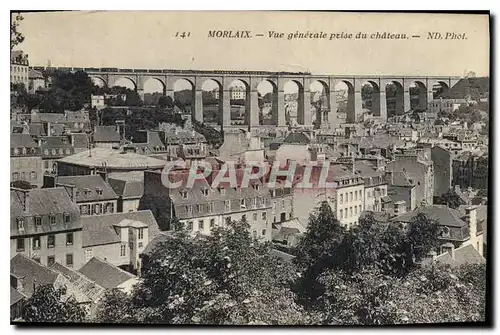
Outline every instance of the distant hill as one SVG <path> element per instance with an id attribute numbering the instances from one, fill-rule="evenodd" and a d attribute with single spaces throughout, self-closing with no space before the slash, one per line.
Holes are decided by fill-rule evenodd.
<path id="1" fill-rule="evenodd" d="M 472 100 L 484 99 L 489 97 L 489 77 L 473 77 L 471 78 L 463 78 L 447 91 L 440 94 L 436 98 L 449 99 L 465 99 L 468 94 Z"/>

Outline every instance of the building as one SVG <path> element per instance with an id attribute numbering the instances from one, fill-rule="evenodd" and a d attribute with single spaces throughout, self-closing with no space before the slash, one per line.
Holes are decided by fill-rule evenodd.
<path id="1" fill-rule="evenodd" d="M 482 224 L 478 224 L 476 216 L 477 212 L 475 206 L 470 206 L 465 209 L 463 214 L 459 211 L 448 207 L 444 205 L 433 205 L 429 206 L 422 206 L 415 210 L 397 216 L 391 220 L 405 224 L 409 224 L 412 218 L 420 213 L 424 214 L 431 219 L 437 220 L 440 227 L 440 235 L 439 239 L 441 243 L 440 250 L 438 250 L 438 254 L 445 252 L 454 250 L 467 245 L 472 245 L 483 257 L 483 228 Z"/>
<path id="2" fill-rule="evenodd" d="M 138 278 L 132 274 L 117 267 L 104 260 L 94 257 L 82 267 L 78 272 L 79 272 L 97 284 L 107 290 L 114 289 L 118 289 L 128 294 L 138 282 Z"/>
<path id="3" fill-rule="evenodd" d="M 11 84 L 23 84 L 27 90 L 29 86 L 29 64 L 28 55 L 23 53 L 23 51 L 17 50 L 15 51 L 11 51 L 11 63 L 10 80 Z"/>
<path id="4" fill-rule="evenodd" d="M 82 216 L 91 215 L 97 215 L 113 213 L 117 212 L 118 205 L 117 203 L 118 197 L 111 186 L 107 182 L 107 174 L 103 173 L 99 175 L 62 176 L 49 176 L 44 179 L 44 187 L 64 187 L 74 192 L 75 201 L 79 208 L 80 213 Z"/>
<path id="5" fill-rule="evenodd" d="M 356 160 L 354 164 L 355 171 L 363 178 L 365 184 L 364 191 L 364 210 L 378 212 L 382 211 L 383 199 L 388 196 L 388 185 L 385 176 L 385 172 L 377 170 L 376 167 L 367 161 Z"/>
<path id="6" fill-rule="evenodd" d="M 45 88 L 45 78 L 43 74 L 39 71 L 30 68 L 28 72 L 28 76 L 29 82 L 27 88 L 30 93 L 34 93 L 39 90 Z"/>
<path id="7" fill-rule="evenodd" d="M 95 126 L 93 136 L 93 142 L 96 148 L 106 148 L 111 149 L 115 147 L 119 147 L 122 141 L 120 133 L 116 126 Z"/>
<path id="8" fill-rule="evenodd" d="M 444 194 L 449 191 L 452 187 L 452 180 L 453 172 L 452 167 L 453 157 L 451 152 L 439 146 L 436 146 L 431 149 L 431 159 L 434 164 L 434 196 L 438 197 Z"/>
<path id="9" fill-rule="evenodd" d="M 149 170 L 161 171 L 165 167 L 166 161 L 134 153 L 105 148 L 92 148 L 91 150 L 87 150 L 62 158 L 57 161 L 58 175 L 61 176 L 84 175 L 94 175 L 101 171 L 105 171 L 110 174 L 114 172 L 144 171 Z"/>
<path id="10" fill-rule="evenodd" d="M 41 187 L 43 182 L 42 158 L 41 149 L 29 134 L 12 133 L 10 137 L 11 156 L 10 163 L 11 176 L 10 178 L 11 182 L 18 181 L 25 181 L 36 187 Z"/>
<path id="11" fill-rule="evenodd" d="M 394 160 L 388 163 L 386 167 L 386 171 L 397 172 L 401 172 L 407 175 L 411 183 L 416 183 L 416 196 L 417 206 L 433 203 L 434 185 L 434 168 L 433 163 L 428 152 L 424 150 L 421 151 L 417 150 L 413 152 L 408 151 L 402 154 L 396 154 Z"/>
<path id="12" fill-rule="evenodd" d="M 108 214 L 92 217 L 82 217 L 83 237 L 82 243 L 85 261 L 89 261 L 93 257 L 98 257 L 114 265 L 130 271 L 134 271 L 139 269 L 139 255 L 150 240 L 160 233 L 156 220 L 150 211 L 133 212 Z"/>
<path id="13" fill-rule="evenodd" d="M 388 198 L 382 199 L 382 210 L 385 210 L 391 208 L 391 201 L 392 203 L 403 201 L 410 210 L 416 209 L 418 205 L 416 189 L 416 181 L 405 172 L 401 172 L 387 171 L 385 179 L 388 183 Z"/>
<path id="14" fill-rule="evenodd" d="M 83 265 L 82 238 L 82 228 L 79 210 L 71 193 L 63 187 L 26 190 L 12 188 L 10 193 L 11 203 L 10 243 L 11 257 L 18 253 L 50 267 L 55 261 L 70 267 L 78 268 Z"/>
<path id="15" fill-rule="evenodd" d="M 234 86 L 230 88 L 230 100 L 242 100 L 246 99 L 246 88 L 241 86 Z"/>
<path id="16" fill-rule="evenodd" d="M 118 196 L 117 207 L 117 212 L 124 212 L 137 211 L 139 208 L 140 202 L 144 193 L 144 173 L 140 171 L 132 171 L 134 172 L 114 173 L 108 177 L 108 182 Z"/>
<path id="17" fill-rule="evenodd" d="M 271 209 L 271 200 L 270 193 L 267 187 L 257 180 L 252 180 L 249 187 L 234 187 L 223 182 L 214 189 L 206 179 L 196 180 L 191 188 L 185 188 L 188 171 L 182 170 L 170 177 L 185 183 L 180 188 L 174 189 L 166 187 L 161 181 L 161 173 L 146 171 L 144 178 L 144 195 L 139 209 L 151 209 L 159 225 L 162 230 L 171 230 L 170 223 L 176 217 L 190 233 L 210 234 L 212 227 L 224 227 L 228 221 L 236 221 L 245 220 L 249 223 L 252 236 L 269 241 L 271 240 L 271 223 L 270 219 Z M 242 172 L 237 174 L 238 185 L 241 185 Z M 213 171 L 210 180 L 217 175 L 218 171 Z"/>
<path id="18" fill-rule="evenodd" d="M 103 95 L 91 95 L 91 107 L 93 108 L 102 109 L 106 107 L 105 96 Z"/>
<path id="19" fill-rule="evenodd" d="M 45 136 L 38 139 L 38 140 L 42 155 L 42 171 L 43 175 L 54 175 L 57 171 L 57 160 L 64 157 L 69 156 L 75 154 L 74 149 L 71 144 L 70 138 L 67 136 Z"/>

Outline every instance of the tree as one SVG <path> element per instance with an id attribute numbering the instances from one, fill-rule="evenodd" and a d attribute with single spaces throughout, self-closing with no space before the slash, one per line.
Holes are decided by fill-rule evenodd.
<path id="1" fill-rule="evenodd" d="M 20 13 L 16 13 L 14 18 L 14 13 L 11 17 L 10 30 L 10 48 L 11 50 L 15 47 L 23 42 L 25 38 L 23 34 L 18 30 L 20 22 L 24 19 L 23 17 Z"/>
<path id="2" fill-rule="evenodd" d="M 23 180 L 19 180 L 17 181 L 11 182 L 11 187 L 13 187 L 28 190 L 34 188 L 34 186 L 28 182 Z"/>
<path id="3" fill-rule="evenodd" d="M 415 258 L 416 261 L 420 261 L 429 254 L 429 252 L 438 248 L 439 244 L 438 238 L 439 236 L 439 221 L 429 218 L 425 213 L 419 213 L 412 218 L 409 224 L 408 235 L 408 242 L 412 250 L 412 254 Z"/>
<path id="4" fill-rule="evenodd" d="M 147 261 L 141 276 L 141 281 L 124 304 L 117 293 L 105 297 L 99 310 L 98 321 L 109 322 L 121 322 L 125 315 L 125 320 L 134 322 L 180 324 L 190 323 L 205 324 L 307 324 L 312 320 L 302 307 L 295 303 L 293 294 L 289 289 L 289 284 L 297 277 L 291 266 L 270 254 L 270 245 L 256 241 L 249 235 L 249 225 L 244 221 L 228 223 L 228 228 L 213 228 L 211 236 L 201 236 L 189 237 L 185 231 L 174 231 L 167 241 L 158 245 L 147 257 Z"/>
<path id="5" fill-rule="evenodd" d="M 370 325 L 424 323 L 462 322 L 485 321 L 485 281 L 486 270 L 484 264 L 466 265 L 456 268 L 438 264 L 415 269 L 406 276 L 399 278 L 395 278 L 384 274 L 376 268 L 367 268 L 353 276 L 345 273 L 331 270 L 322 275 L 320 280 L 326 288 L 325 293 L 318 301 L 317 308 L 323 317 L 322 322 L 327 324 L 342 325 L 349 324 Z"/>
<path id="6" fill-rule="evenodd" d="M 32 296 L 27 301 L 23 311 L 23 319 L 28 322 L 83 322 L 85 319 L 86 312 L 84 308 L 78 304 L 76 300 L 72 296 L 68 297 L 66 294 L 66 287 L 55 288 L 51 285 L 45 285 L 43 286 L 38 286 Z"/>
<path id="7" fill-rule="evenodd" d="M 172 97 L 168 96 L 163 96 L 159 98 L 158 102 L 158 106 L 162 108 L 172 108 L 174 107 L 174 103 Z"/>
<path id="8" fill-rule="evenodd" d="M 438 204 L 445 205 L 451 208 L 455 209 L 459 207 L 461 205 L 465 205 L 465 203 L 454 191 L 450 189 L 445 193 L 440 196 L 434 198 L 434 204 Z"/>

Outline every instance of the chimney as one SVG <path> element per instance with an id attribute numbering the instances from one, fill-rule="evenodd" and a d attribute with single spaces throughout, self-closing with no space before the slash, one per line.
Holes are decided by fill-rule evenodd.
<path id="1" fill-rule="evenodd" d="M 44 175 L 43 178 L 43 188 L 52 188 L 56 187 L 57 180 L 57 176 L 55 175 Z"/>
<path id="2" fill-rule="evenodd" d="M 47 136 L 52 136 L 52 126 L 50 122 L 47 122 Z"/>
<path id="3" fill-rule="evenodd" d="M 406 213 L 406 201 L 402 200 L 394 203 L 394 214 L 396 215 L 400 215 Z"/>
<path id="4" fill-rule="evenodd" d="M 385 179 L 389 186 L 392 186 L 393 182 L 393 171 L 386 171 L 385 174 Z"/>
<path id="5" fill-rule="evenodd" d="M 451 259 L 455 259 L 455 248 L 453 244 L 451 243 L 446 243 L 443 247 L 450 255 L 453 258 Z"/>
<path id="6" fill-rule="evenodd" d="M 467 222 L 469 229 L 469 233 L 471 237 L 475 237 L 477 232 L 477 221 L 476 217 L 477 213 L 476 206 L 470 206 L 465 209 L 465 221 Z"/>

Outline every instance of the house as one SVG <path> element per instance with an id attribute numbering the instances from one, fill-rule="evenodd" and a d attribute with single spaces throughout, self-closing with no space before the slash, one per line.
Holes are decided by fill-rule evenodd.
<path id="1" fill-rule="evenodd" d="M 386 205 L 393 201 L 396 202 L 400 201 L 404 201 L 410 209 L 408 210 L 413 210 L 417 208 L 417 204 L 416 183 L 406 172 L 399 172 L 387 171 L 385 180 L 386 179 L 388 183 L 388 196 L 391 199 L 385 198 L 381 198 L 382 206 L 382 211 Z"/>
<path id="2" fill-rule="evenodd" d="M 34 189 L 28 190 L 12 188 L 10 194 L 11 207 L 10 239 L 11 257 L 19 253 L 40 263 L 49 266 L 55 262 L 59 262 L 69 267 L 80 267 L 83 263 L 82 234 L 82 228 L 79 209 L 68 190 L 63 187 L 46 189 Z"/>
<path id="3" fill-rule="evenodd" d="M 379 170 L 371 163 L 365 160 L 356 160 L 354 164 L 355 171 L 363 178 L 365 185 L 364 196 L 365 194 L 364 205 L 364 209 L 377 212 L 382 210 L 382 198 L 388 196 L 388 185 L 385 176 L 385 172 Z"/>
<path id="4" fill-rule="evenodd" d="M 43 176 L 42 171 L 42 164 L 41 149 L 29 134 L 21 133 L 12 133 L 10 136 L 10 165 L 11 175 L 10 180 L 11 182 L 18 181 L 24 181 L 28 182 L 32 185 L 38 187 L 42 187 L 42 180 Z"/>
<path id="5" fill-rule="evenodd" d="M 117 203 L 118 197 L 111 186 L 106 182 L 107 178 L 107 173 L 102 173 L 99 175 L 65 176 L 46 176 L 44 183 L 44 187 L 59 187 L 64 186 L 74 192 L 75 200 L 80 210 L 80 214 L 83 216 L 88 215 L 97 215 L 117 212 Z"/>
<path id="6" fill-rule="evenodd" d="M 93 134 L 93 142 L 96 148 L 106 148 L 110 149 L 120 146 L 122 138 L 117 127 L 118 126 L 95 126 Z"/>
<path id="7" fill-rule="evenodd" d="M 173 218 L 177 218 L 192 233 L 210 234 L 212 228 L 218 226 L 223 227 L 227 221 L 239 221 L 244 219 L 250 224 L 252 235 L 261 239 L 271 240 L 271 224 L 270 220 L 271 200 L 270 193 L 266 185 L 258 180 L 252 180 L 247 188 L 241 186 L 243 170 L 236 170 L 237 185 L 229 185 L 229 183 L 220 183 L 217 187 L 211 188 L 211 178 L 215 178 L 220 171 L 213 171 L 209 181 L 202 179 L 196 180 L 190 188 L 185 187 L 189 170 L 180 170 L 171 177 L 184 183 L 180 188 L 168 188 L 162 181 L 162 173 L 146 171 L 144 177 L 144 195 L 141 201 L 140 209 L 151 209 L 162 230 L 172 229 L 170 222 Z"/>
<path id="8" fill-rule="evenodd" d="M 451 243 L 447 243 L 443 248 L 443 253 L 433 258 L 433 261 L 437 263 L 447 264 L 453 266 L 460 266 L 466 264 L 485 264 L 486 260 L 473 245 L 467 244 L 457 248 Z"/>
<path id="9" fill-rule="evenodd" d="M 117 172 L 110 174 L 108 178 L 108 182 L 118 196 L 117 207 L 117 212 L 124 212 L 137 211 L 139 207 L 141 199 L 144 193 L 144 173 L 140 171 L 133 171 L 123 173 Z"/>
<path id="10" fill-rule="evenodd" d="M 52 175 L 56 174 L 57 170 L 57 160 L 64 157 L 72 155 L 75 153 L 70 141 L 70 139 L 66 136 L 46 136 L 39 138 L 39 144 L 41 149 L 42 155 L 43 175 Z"/>
<path id="11" fill-rule="evenodd" d="M 466 245 L 472 245 L 483 257 L 483 222 L 477 222 L 477 209 L 473 206 L 468 206 L 463 212 L 450 208 L 445 205 L 432 205 L 430 206 L 423 206 L 409 212 L 404 213 L 393 218 L 392 221 L 399 222 L 405 224 L 410 223 L 412 218 L 421 213 L 425 214 L 430 218 L 438 221 L 440 228 L 440 234 L 439 238 L 441 245 L 438 255 L 449 249 L 449 243 L 456 249 Z"/>
<path id="12" fill-rule="evenodd" d="M 93 257 L 77 272 L 79 272 L 97 284 L 105 289 L 118 289 L 126 293 L 130 293 L 134 286 L 139 281 L 137 277 L 101 259 Z"/>
<path id="13" fill-rule="evenodd" d="M 138 263 L 140 255 L 150 240 L 157 236 L 160 232 L 158 225 L 150 210 L 142 211 L 108 214 L 82 217 L 82 245 L 85 261 L 89 261 L 93 257 L 98 257 L 114 265 L 131 271 L 135 271 L 140 267 Z"/>
<path id="14" fill-rule="evenodd" d="M 300 222 L 300 220 L 296 219 L 289 220 L 279 223 L 273 224 L 273 231 L 272 242 L 276 243 L 291 247 L 296 246 L 299 240 L 300 236 L 306 232 L 306 226 Z"/>
<path id="15" fill-rule="evenodd" d="M 10 319 L 13 320 L 20 319 L 22 316 L 22 311 L 27 297 L 25 295 L 15 288 L 11 286 L 10 289 Z"/>
<path id="16" fill-rule="evenodd" d="M 453 171 L 452 167 L 453 157 L 450 151 L 438 146 L 434 146 L 436 147 L 431 148 L 431 159 L 434 164 L 434 191 L 433 196 L 438 197 L 446 193 L 452 187 Z"/>
<path id="17" fill-rule="evenodd" d="M 93 149 L 80 152 L 73 155 L 62 158 L 57 161 L 57 175 L 62 176 L 89 175 L 94 175 L 104 170 L 108 173 L 118 172 L 139 171 L 151 170 L 160 171 L 165 167 L 166 161 L 144 155 L 105 148 L 91 148 Z"/>

